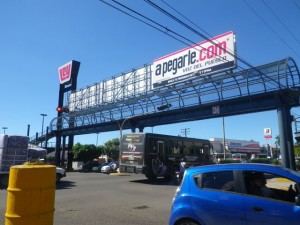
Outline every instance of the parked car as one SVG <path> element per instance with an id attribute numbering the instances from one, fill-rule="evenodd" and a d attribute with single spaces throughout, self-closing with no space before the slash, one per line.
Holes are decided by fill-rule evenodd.
<path id="1" fill-rule="evenodd" d="M 82 165 L 82 171 L 87 172 L 88 172 L 92 171 L 93 167 L 95 167 L 99 166 L 99 165 L 98 161 L 92 160 L 90 161 L 89 161 Z"/>
<path id="2" fill-rule="evenodd" d="M 66 170 L 64 168 L 58 167 L 56 165 L 56 183 L 59 183 L 62 178 L 65 177 L 66 177 Z M 34 161 L 43 165 L 43 164 L 47 164 L 43 158 L 42 159 L 38 158 L 39 159 L 34 159 Z M 50 163 L 49 165 L 51 165 Z"/>
<path id="3" fill-rule="evenodd" d="M 66 170 L 62 168 L 58 167 L 56 167 L 56 183 L 59 183 L 61 179 L 61 178 L 66 177 Z"/>
<path id="4" fill-rule="evenodd" d="M 174 197 L 169 221 L 169 225 L 197 225 L 204 224 L 215 225 L 219 224 L 242 225 L 263 225 L 267 224 L 278 225 L 286 224 L 293 225 L 298 225 L 300 220 L 300 176 L 297 172 L 274 165 L 249 163 L 236 163 L 232 164 L 221 164 L 196 167 L 192 167 L 186 170 L 181 184 L 178 188 Z"/>
<path id="5" fill-rule="evenodd" d="M 92 168 L 92 171 L 95 172 L 101 172 L 102 167 L 107 165 L 111 162 L 105 162 L 101 163 L 97 166 Z"/>
<path id="6" fill-rule="evenodd" d="M 116 161 L 111 161 L 109 164 L 105 165 L 101 168 L 101 172 L 103 173 L 107 173 L 108 174 L 114 172 L 116 172 L 119 167 L 119 163 Z"/>

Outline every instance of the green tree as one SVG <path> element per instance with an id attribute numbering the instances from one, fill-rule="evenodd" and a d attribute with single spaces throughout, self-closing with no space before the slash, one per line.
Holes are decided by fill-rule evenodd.
<path id="1" fill-rule="evenodd" d="M 79 143 L 78 143 L 74 145 L 72 149 L 73 157 L 74 161 L 83 161 L 84 163 L 88 161 L 92 160 L 99 157 L 101 154 L 101 153 L 98 148 L 94 145 L 82 145 Z"/>
<path id="2" fill-rule="evenodd" d="M 110 140 L 105 143 L 104 142 L 103 150 L 104 152 L 102 153 L 116 160 L 119 158 L 119 147 L 120 143 L 119 138 L 115 138 L 111 140 Z"/>
<path id="3" fill-rule="evenodd" d="M 294 145 L 294 153 L 295 155 L 299 155 L 300 153 L 300 145 L 296 143 L 296 145 Z M 278 134 L 275 138 L 275 142 L 276 148 L 277 150 L 280 146 L 280 138 Z"/>
<path id="4" fill-rule="evenodd" d="M 275 138 L 275 142 L 276 148 L 278 146 L 279 148 L 280 144 L 280 138 L 278 134 Z"/>
<path id="5" fill-rule="evenodd" d="M 300 155 L 300 145 L 296 145 L 295 144 L 294 149 L 295 156 Z"/>

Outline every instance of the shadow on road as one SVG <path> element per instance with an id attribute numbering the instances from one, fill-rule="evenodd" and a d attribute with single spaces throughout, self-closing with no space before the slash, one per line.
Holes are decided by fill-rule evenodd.
<path id="1" fill-rule="evenodd" d="M 56 184 L 56 190 L 63 189 L 71 189 L 71 188 L 76 186 L 76 183 L 75 182 L 62 180 L 61 182 L 60 180 L 60 182 Z"/>
<path id="2" fill-rule="evenodd" d="M 153 185 L 161 185 L 174 186 L 178 186 L 178 184 L 175 179 L 171 180 L 167 180 L 163 178 L 158 178 L 155 180 L 144 179 L 138 180 L 133 180 L 129 182 L 137 183 Z"/>
<path id="3" fill-rule="evenodd" d="M 69 189 L 75 186 L 76 186 L 75 182 L 69 181 L 60 181 L 60 182 L 56 184 L 56 188 L 57 190 L 60 189 Z M 0 191 L 1 189 L 4 190 L 8 188 L 8 185 L 0 185 Z"/>

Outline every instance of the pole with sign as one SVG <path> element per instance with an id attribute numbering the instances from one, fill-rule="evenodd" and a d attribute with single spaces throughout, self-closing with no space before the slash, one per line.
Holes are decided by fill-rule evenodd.
<path id="1" fill-rule="evenodd" d="M 268 143 L 268 142 L 272 137 L 272 129 L 270 128 L 264 128 L 264 137 L 267 141 L 267 156 L 272 156 L 272 154 L 273 156 L 272 151 L 270 151 L 270 147 Z M 270 153 L 270 155 L 268 154 Z"/>

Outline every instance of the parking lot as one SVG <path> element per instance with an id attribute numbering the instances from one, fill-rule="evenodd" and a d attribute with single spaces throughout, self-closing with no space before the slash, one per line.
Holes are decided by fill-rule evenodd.
<path id="1" fill-rule="evenodd" d="M 158 180 L 153 183 L 149 183 L 147 179 L 142 175 L 132 174 L 113 174 L 109 175 L 98 173 L 91 173 L 69 172 L 66 178 L 62 179 L 61 183 L 57 185 L 55 200 L 54 225 L 97 225 L 101 224 L 112 225 L 122 224 L 139 225 L 163 225 L 168 224 L 168 220 L 169 216 L 172 199 L 177 186 L 169 182 L 162 180 Z M 0 190 L 0 224 L 4 224 L 4 218 L 6 203 L 6 190 Z"/>

